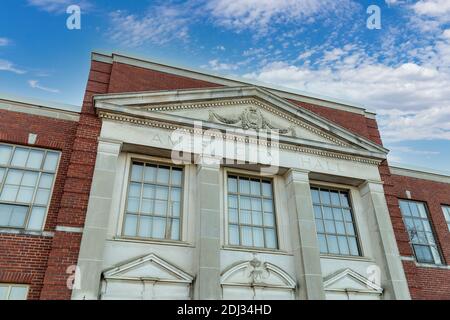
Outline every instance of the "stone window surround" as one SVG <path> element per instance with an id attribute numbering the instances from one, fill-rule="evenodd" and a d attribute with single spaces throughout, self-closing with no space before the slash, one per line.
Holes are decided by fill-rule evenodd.
<path id="1" fill-rule="evenodd" d="M 186 176 L 186 166 L 182 165 L 174 164 L 170 159 L 134 153 L 125 153 L 126 158 L 123 178 L 122 189 L 120 195 L 120 206 L 119 217 L 115 231 L 115 240 L 132 241 L 136 241 L 146 243 L 160 243 L 178 245 L 189 245 L 186 233 L 187 231 L 185 222 L 187 219 L 188 212 L 185 199 L 188 186 L 188 182 Z M 182 178 L 182 186 L 181 184 L 182 192 L 181 197 L 182 201 L 180 213 L 180 240 L 146 238 L 137 236 L 135 237 L 131 237 L 123 235 L 123 229 L 125 220 L 127 200 L 131 171 L 131 166 L 134 161 L 140 162 L 153 163 L 161 165 L 175 166 L 183 169 Z"/>
<path id="2" fill-rule="evenodd" d="M 358 252 L 358 255 L 344 254 L 338 253 L 334 254 L 328 253 L 321 253 L 321 255 L 326 256 L 332 256 L 354 258 L 359 258 L 363 257 L 362 253 L 359 228 L 355 216 L 355 209 L 353 203 L 353 198 L 354 196 L 348 186 L 334 187 L 330 187 L 329 185 L 321 184 L 310 183 L 311 191 L 312 193 L 312 189 L 316 188 L 320 190 L 323 189 L 327 191 L 335 191 L 344 192 L 348 194 L 349 206 L 351 214 L 354 231 L 355 235 Z M 328 234 L 325 230 L 322 234 L 326 235 Z M 314 202 L 313 200 L 313 205 L 318 205 Z M 347 233 L 344 237 L 348 237 Z M 335 223 L 334 217 L 333 220 Z M 334 235 L 336 234 L 331 234 Z"/>
<path id="3" fill-rule="evenodd" d="M 290 254 L 291 250 L 290 248 L 289 239 L 282 237 L 281 226 L 286 225 L 280 212 L 284 210 L 281 204 L 281 201 L 277 201 L 280 197 L 284 184 L 277 180 L 285 178 L 280 175 L 276 176 L 278 179 L 271 177 L 273 185 L 273 198 L 276 216 L 275 214 L 278 249 L 258 248 L 228 245 L 228 235 L 227 230 L 228 224 L 226 199 L 227 195 L 227 182 L 226 177 L 230 174 L 244 175 L 257 177 L 263 175 L 256 171 L 221 166 L 222 187 L 223 187 L 221 208 L 222 214 L 221 219 L 223 224 L 221 228 L 222 249 L 226 249 L 253 252 L 263 252 L 277 254 Z M 180 240 L 140 238 L 140 237 L 133 238 L 127 237 L 122 235 L 128 186 L 127 184 L 123 184 L 120 193 L 120 206 L 118 219 L 115 229 L 114 241 L 121 241 L 180 246 L 195 246 L 193 239 L 187 235 L 188 230 L 187 221 L 192 218 L 192 212 L 190 215 L 186 201 L 189 188 L 189 183 L 186 170 L 187 166 L 181 165 L 177 165 L 183 168 L 183 178 L 181 232 Z M 314 180 L 310 180 L 310 185 L 315 186 L 331 188 L 336 188 L 348 191 L 352 202 L 353 216 L 355 226 L 355 230 L 358 235 L 358 243 L 360 250 L 360 256 L 353 256 L 326 254 L 319 255 L 324 258 L 332 258 L 346 260 L 372 260 L 368 240 L 361 232 L 361 217 L 363 209 L 358 188 L 350 185 Z M 127 181 L 130 174 L 131 166 L 132 161 L 139 161 L 154 162 L 160 164 L 175 165 L 170 159 L 162 157 L 129 152 L 123 152 L 126 158 L 124 171 L 122 181 Z"/>
<path id="4" fill-rule="evenodd" d="M 360 261 L 372 261 L 373 259 L 371 256 L 370 244 L 366 235 L 361 229 L 364 227 L 362 221 L 364 209 L 363 210 L 361 195 L 358 187 L 356 187 L 345 184 L 327 182 L 316 180 L 310 180 L 310 187 L 316 187 L 343 190 L 348 192 L 352 209 L 352 215 L 359 251 L 359 255 L 357 256 L 336 254 L 331 254 L 321 253 L 320 256 L 324 258 Z"/>
<path id="5" fill-rule="evenodd" d="M 127 195 L 128 196 L 130 191 L 130 187 L 132 183 L 136 183 L 136 181 L 132 181 L 132 177 L 131 172 L 132 168 L 135 163 L 141 163 L 145 165 L 155 165 L 159 167 L 162 166 L 168 166 L 170 172 L 174 169 L 181 169 L 181 185 L 173 185 L 172 181 L 170 181 L 166 184 L 161 184 L 155 181 L 147 183 L 155 187 L 163 185 L 168 187 L 168 193 L 167 206 L 165 218 L 167 223 L 168 216 L 168 212 L 171 208 L 169 204 L 171 200 L 170 190 L 175 187 L 181 189 L 181 194 L 183 193 L 184 177 L 184 167 L 172 164 L 162 163 L 158 161 L 143 161 L 138 158 L 132 158 L 130 165 L 131 167 L 129 172 L 128 179 L 126 182 Z M 177 242 L 181 240 L 181 234 L 182 231 L 180 226 L 178 236 L 180 239 L 176 240 L 168 238 L 163 238 L 143 237 L 136 234 L 137 236 L 125 235 L 125 223 L 123 223 L 122 226 L 121 236 L 125 238 L 149 239 L 156 240 L 167 240 Z M 183 211 L 181 205 L 178 219 L 181 227 L 183 219 Z M 139 220 L 143 214 L 141 212 L 133 213 L 133 215 L 137 215 Z M 153 218 L 160 216 L 153 213 L 143 216 L 149 216 Z M 146 183 L 142 180 L 138 182 L 141 186 Z M 183 203 L 183 198 L 181 195 L 180 200 L 180 204 Z M 125 207 L 127 207 L 129 199 L 127 197 Z M 141 194 L 139 198 L 141 202 L 143 199 Z M 126 219 L 127 212 L 125 212 L 124 219 Z M 157 199 L 153 199 L 154 202 Z M 168 178 L 170 178 L 170 174 Z"/>
<path id="6" fill-rule="evenodd" d="M 269 252 L 273 252 L 275 253 L 287 251 L 286 244 L 280 235 L 280 227 L 283 222 L 282 217 L 280 213 L 282 209 L 280 205 L 280 201 L 276 201 L 279 197 L 279 190 L 276 179 L 273 177 L 268 177 L 259 172 L 235 168 L 232 168 L 221 166 L 223 185 L 223 206 L 222 210 L 223 214 L 221 218 L 223 222 L 222 235 L 223 236 L 222 247 L 229 249 L 239 249 L 252 251 Z M 227 179 L 229 175 L 233 175 L 260 178 L 266 178 L 272 182 L 272 191 L 273 193 L 272 198 L 274 210 L 275 225 L 277 248 L 253 247 L 249 247 L 229 244 L 228 233 L 228 188 Z"/>

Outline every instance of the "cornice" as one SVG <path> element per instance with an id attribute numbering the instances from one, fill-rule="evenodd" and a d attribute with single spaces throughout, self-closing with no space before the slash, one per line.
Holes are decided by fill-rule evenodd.
<path id="1" fill-rule="evenodd" d="M 290 151 L 301 153 L 305 153 L 320 156 L 337 159 L 362 163 L 370 165 L 379 165 L 382 160 L 357 156 L 348 154 L 312 148 L 286 143 L 267 143 L 252 137 L 236 135 L 232 135 L 224 133 L 221 137 L 225 140 L 232 140 L 245 143 L 256 143 L 268 146 L 278 146 L 280 149 Z M 168 130 L 174 130 L 181 129 L 192 134 L 200 134 L 213 135 L 206 130 L 197 130 L 192 127 L 185 126 L 172 123 L 163 122 L 159 120 L 146 119 L 125 115 L 103 111 L 99 111 L 98 114 L 100 118 L 118 122 L 124 122 L 139 126 L 152 127 Z"/>

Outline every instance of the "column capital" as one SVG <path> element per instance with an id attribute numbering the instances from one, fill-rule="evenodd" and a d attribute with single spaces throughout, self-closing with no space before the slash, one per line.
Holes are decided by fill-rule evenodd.
<path id="1" fill-rule="evenodd" d="M 366 180 L 361 184 L 360 184 L 359 188 L 362 196 L 370 192 L 376 192 L 385 194 L 384 193 L 384 182 L 379 180 Z"/>
<path id="2" fill-rule="evenodd" d="M 205 155 L 197 155 L 195 158 L 195 163 L 197 166 L 198 170 L 202 169 L 203 168 L 215 169 L 219 169 L 220 167 L 221 160 L 217 158 L 211 156 Z"/>
<path id="3" fill-rule="evenodd" d="M 99 138 L 98 141 L 98 146 L 97 151 L 98 153 L 102 153 L 114 155 L 118 155 L 122 149 L 123 143 L 122 141 L 114 140 L 113 139 Z"/>
<path id="4" fill-rule="evenodd" d="M 310 170 L 292 168 L 285 173 L 286 184 L 288 184 L 294 181 L 295 182 L 309 182 L 309 176 Z"/>

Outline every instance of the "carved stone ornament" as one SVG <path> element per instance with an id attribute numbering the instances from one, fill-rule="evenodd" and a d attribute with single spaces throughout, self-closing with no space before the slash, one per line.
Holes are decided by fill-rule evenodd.
<path id="1" fill-rule="evenodd" d="M 246 271 L 252 283 L 259 283 L 263 282 L 263 280 L 268 278 L 270 274 L 268 269 L 266 263 L 261 262 L 257 257 L 253 257 L 255 258 L 249 262 L 248 266 Z"/>
<path id="2" fill-rule="evenodd" d="M 286 128 L 277 128 L 271 124 L 269 120 L 264 117 L 259 109 L 254 107 L 248 107 L 239 115 L 226 117 L 222 116 L 211 110 L 209 112 L 209 121 L 214 122 L 215 120 L 221 123 L 231 125 L 239 125 L 245 130 L 253 129 L 254 130 L 278 130 L 280 135 L 291 135 L 294 137 L 297 135 L 293 126 Z"/>

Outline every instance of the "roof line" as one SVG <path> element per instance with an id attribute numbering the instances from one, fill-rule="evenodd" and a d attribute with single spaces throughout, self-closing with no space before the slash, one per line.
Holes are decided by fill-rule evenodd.
<path id="1" fill-rule="evenodd" d="M 391 174 L 410 177 L 414 178 L 434 181 L 446 183 L 450 184 L 450 172 L 437 170 L 409 165 L 392 162 L 389 162 L 389 167 L 391 171 Z"/>
<path id="2" fill-rule="evenodd" d="M 17 96 L 5 93 L 0 93 L 0 100 L 9 101 L 9 102 L 26 104 L 28 105 L 47 108 L 60 110 L 68 112 L 75 113 L 79 114 L 82 108 L 79 106 L 63 103 L 32 98 L 29 97 Z"/>
<path id="3" fill-rule="evenodd" d="M 375 118 L 375 113 L 367 110 L 364 106 L 317 94 L 312 94 L 298 90 L 262 82 L 253 80 L 246 79 L 235 76 L 224 75 L 188 67 L 173 64 L 137 56 L 118 52 L 112 52 L 92 51 L 92 60 L 108 63 L 118 62 L 137 66 L 149 69 L 196 78 L 202 78 L 202 80 L 227 85 L 245 85 L 258 86 L 273 91 L 284 98 L 296 100 L 318 104 L 325 107 L 347 111 L 364 115 L 369 118 Z"/>
<path id="4" fill-rule="evenodd" d="M 444 176 L 450 177 L 450 171 L 438 170 L 430 168 L 417 166 L 401 163 L 389 161 L 389 166 L 401 169 L 405 169 L 407 170 L 420 172 L 427 173 Z"/>

